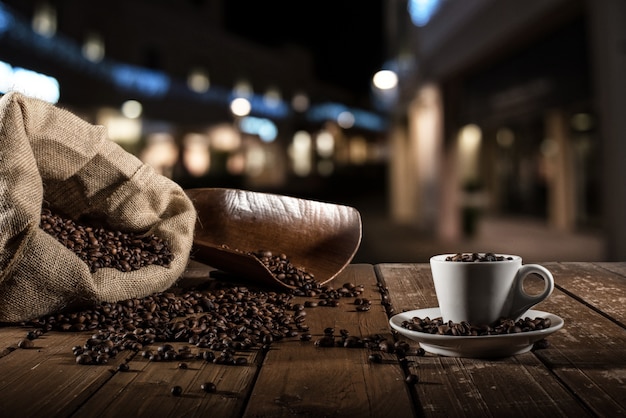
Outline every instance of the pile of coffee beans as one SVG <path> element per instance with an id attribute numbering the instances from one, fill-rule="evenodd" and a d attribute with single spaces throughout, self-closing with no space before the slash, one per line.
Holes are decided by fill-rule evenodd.
<path id="1" fill-rule="evenodd" d="M 98 227 L 81 224 L 52 211 L 51 209 L 44 207 L 41 214 L 40 227 L 44 231 L 54 237 L 66 247 L 72 251 L 89 266 L 91 272 L 95 272 L 98 268 L 111 267 L 126 272 L 137 270 L 146 265 L 157 265 L 165 267 L 169 266 L 174 257 L 167 242 L 152 234 L 144 234 L 109 230 L 103 227 Z"/>
<path id="2" fill-rule="evenodd" d="M 401 326 L 409 330 L 414 331 L 440 335 L 461 336 L 475 336 L 500 335 L 535 331 L 550 328 L 551 324 L 550 318 L 545 318 L 537 317 L 533 319 L 529 317 L 521 318 L 516 321 L 511 319 L 502 319 L 491 325 L 486 325 L 476 326 L 464 321 L 459 323 L 455 323 L 451 321 L 446 322 L 440 317 L 432 319 L 428 317 L 424 318 L 414 317 L 410 320 L 401 322 Z"/>
<path id="3" fill-rule="evenodd" d="M 488 262 L 499 261 L 512 260 L 513 258 L 509 256 L 506 257 L 501 255 L 497 255 L 490 252 L 480 254 L 482 253 L 458 253 L 452 256 L 446 257 L 445 261 L 462 262 Z"/>
<path id="4" fill-rule="evenodd" d="M 336 289 L 329 285 L 321 285 L 310 276 L 303 276 L 299 287 L 282 292 L 254 289 L 218 281 L 210 281 L 207 289 L 185 289 L 174 288 L 169 291 L 156 293 L 143 298 L 135 298 L 113 303 L 101 303 L 91 309 L 42 317 L 24 324 L 35 328 L 27 334 L 27 340 L 34 340 L 47 331 L 94 331 L 93 335 L 81 346 L 73 347 L 72 351 L 78 364 L 107 364 L 109 359 L 124 351 L 141 352 L 142 356 L 152 361 L 184 361 L 194 358 L 225 365 L 243 365 L 248 361 L 235 353 L 255 348 L 267 350 L 272 343 L 281 339 L 299 336 L 303 342 L 311 339 L 306 319 L 306 308 L 320 306 L 337 307 L 341 298 L 353 297 L 356 311 L 367 311 L 371 305 L 370 301 L 360 296 L 364 290 L 362 285 L 347 283 Z M 312 298 L 304 303 L 292 303 L 293 296 L 304 296 Z M 290 265 L 288 257 L 280 256 L 280 264 Z M 182 343 L 182 348 L 175 349 L 171 343 Z M 145 347 L 159 345 L 155 351 Z M 191 345 L 196 347 L 194 353 L 189 349 Z"/>

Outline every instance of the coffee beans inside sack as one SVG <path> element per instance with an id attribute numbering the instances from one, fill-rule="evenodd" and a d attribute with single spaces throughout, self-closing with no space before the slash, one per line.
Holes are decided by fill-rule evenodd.
<path id="1" fill-rule="evenodd" d="M 90 271 L 95 272 L 98 268 L 111 267 L 126 272 L 139 269 L 143 266 L 152 264 L 166 267 L 170 265 L 173 255 L 168 243 L 153 234 L 142 234 L 129 232 L 115 231 L 102 227 L 84 225 L 67 218 L 44 207 L 42 210 L 40 226 L 41 228 L 79 256 L 79 258 L 89 265 Z"/>

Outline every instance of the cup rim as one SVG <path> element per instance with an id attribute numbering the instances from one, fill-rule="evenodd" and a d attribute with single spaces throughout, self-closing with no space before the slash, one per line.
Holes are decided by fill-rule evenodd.
<path id="1" fill-rule="evenodd" d="M 462 265 L 486 264 L 503 263 L 512 263 L 521 260 L 521 256 L 512 254 L 507 254 L 495 252 L 496 255 L 505 257 L 505 260 L 488 261 L 474 262 L 471 263 L 467 262 L 453 262 L 445 260 L 447 257 L 454 256 L 460 253 L 452 253 L 438 254 L 431 257 L 430 260 L 432 262 L 440 262 L 451 263 Z M 485 254 L 485 252 L 478 252 L 478 254 Z M 507 259 L 510 257 L 512 259 Z"/>

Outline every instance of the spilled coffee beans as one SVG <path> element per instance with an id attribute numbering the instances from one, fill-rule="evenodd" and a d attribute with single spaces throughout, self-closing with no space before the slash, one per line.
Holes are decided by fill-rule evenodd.
<path id="1" fill-rule="evenodd" d="M 139 269 L 147 265 L 156 265 L 168 267 L 173 259 L 173 254 L 167 242 L 152 234 L 146 234 L 108 230 L 102 227 L 87 226 L 66 218 L 44 207 L 41 214 L 40 228 L 73 252 L 89 266 L 91 273 L 101 268 L 110 267 L 126 272 Z"/>
<path id="2" fill-rule="evenodd" d="M 364 290 L 362 285 L 347 283 L 336 289 L 329 285 L 322 285 L 309 276 L 303 276 L 300 287 L 282 292 L 251 289 L 217 281 L 208 284 L 209 289 L 193 289 L 187 290 L 175 287 L 166 292 L 155 293 L 143 298 L 135 298 L 113 303 L 104 302 L 86 310 L 76 312 L 60 313 L 39 318 L 24 324 L 36 328 L 27 334 L 35 338 L 48 331 L 94 331 L 93 335 L 81 346 L 76 346 L 72 350 L 78 364 L 106 364 L 120 352 L 125 351 L 141 352 L 141 356 L 153 362 L 168 361 L 186 362 L 192 359 L 200 359 L 217 364 L 243 366 L 247 364 L 247 358 L 236 356 L 237 352 L 257 348 L 267 350 L 271 344 L 284 338 L 299 337 L 303 342 L 312 339 L 306 320 L 306 306 L 337 306 L 341 298 L 360 296 Z M 305 296 L 316 303 L 292 303 L 293 296 Z M 369 306 L 371 302 L 363 298 L 355 302 L 356 307 Z M 288 257 L 272 258 L 285 265 L 290 265 Z M 172 343 L 184 343 L 178 350 Z M 198 347 L 195 351 L 190 351 L 192 346 Z"/>

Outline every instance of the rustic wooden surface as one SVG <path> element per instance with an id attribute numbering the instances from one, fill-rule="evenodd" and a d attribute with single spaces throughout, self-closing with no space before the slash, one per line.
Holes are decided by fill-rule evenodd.
<path id="1" fill-rule="evenodd" d="M 266 354 L 257 348 L 241 354 L 249 360 L 246 366 L 224 366 L 191 359 L 188 370 L 177 369 L 177 362 L 151 362 L 132 352 L 123 352 L 105 366 L 77 365 L 71 352 L 73 346 L 83 344 L 92 333 L 50 332 L 37 339 L 33 349 L 18 349 L 17 343 L 28 330 L 18 326 L 0 326 L 0 417 L 200 417 L 335 417 L 566 416 L 626 416 L 626 263 L 548 263 L 557 283 L 554 293 L 535 308 L 560 316 L 565 322 L 565 327 L 548 337 L 549 347 L 513 357 L 493 360 L 442 357 L 437 355 L 409 356 L 408 366 L 403 366 L 395 355 L 385 353 L 383 363 L 372 363 L 367 359 L 371 351 L 363 348 L 317 347 L 314 343 L 326 327 L 348 330 L 351 335 L 366 336 L 377 334 L 393 339 L 379 287 L 384 286 L 394 312 L 437 306 L 429 264 L 352 264 L 331 283 L 337 288 L 346 282 L 365 285 L 365 296 L 374 302 L 369 312 L 357 312 L 352 298 L 345 298 L 338 307 L 307 308 L 306 321 L 314 338 L 307 342 L 290 337 L 273 344 Z M 205 380 L 217 383 L 217 393 L 204 393 L 199 388 Z M 403 381 L 408 372 L 418 375 L 420 382 L 410 386 Z M 173 385 L 183 386 L 183 396 L 175 397 L 169 393 Z M 128 360 L 129 372 L 114 371 L 117 365 Z M 308 298 L 295 298 L 294 302 L 304 302 Z M 418 343 L 408 341 L 416 349 Z"/>
<path id="2" fill-rule="evenodd" d="M 534 308 L 560 316 L 565 322 L 565 327 L 548 337 L 549 348 L 495 361 L 449 358 L 428 355 L 417 360 L 411 367 L 421 378 L 421 383 L 415 387 L 424 416 L 488 415 L 503 416 L 626 416 L 626 263 L 550 263 L 544 265 L 554 274 L 556 287 L 552 295 Z M 392 303 L 397 312 L 438 306 L 428 264 L 382 264 L 375 267 L 388 288 Z"/>
<path id="3" fill-rule="evenodd" d="M 325 328 L 345 329 L 355 336 L 383 335 L 392 340 L 386 313 L 382 304 L 373 265 L 351 265 L 332 282 L 337 288 L 348 282 L 364 285 L 365 291 L 362 296 L 373 302 L 370 312 L 357 312 L 352 298 L 341 298 L 339 307 L 323 307 L 307 308 L 307 320 L 313 339 L 304 343 L 297 338 L 287 338 L 273 344 L 267 354 L 258 348 L 242 354 L 248 357 L 246 366 L 219 365 L 199 360 L 190 361 L 188 370 L 177 369 L 178 362 L 151 362 L 138 354 L 124 351 L 106 365 L 76 365 L 71 350 L 72 346 L 84 344 L 92 333 L 70 333 L 50 332 L 35 340 L 34 349 L 17 349 L 16 343 L 26 335 L 27 329 L 16 327 L 0 327 L 0 346 L 5 352 L 0 358 L 0 417 L 118 417 L 123 416 L 146 417 L 198 417 L 203 416 L 226 417 L 276 417 L 287 416 L 316 417 L 322 416 L 403 417 L 414 416 L 412 401 L 407 390 L 402 369 L 393 355 L 387 355 L 382 364 L 368 362 L 369 351 L 363 348 L 317 347 L 314 342 L 322 336 Z M 217 394 L 202 393 L 199 386 L 205 381 L 217 383 Z M 130 372 L 115 372 L 116 366 L 130 357 Z M 170 394 L 170 387 L 180 385 L 183 389 L 183 396 L 175 397 Z M 311 298 L 294 298 L 293 303 L 303 302 Z M 202 278 L 195 278 L 197 284 Z"/>

